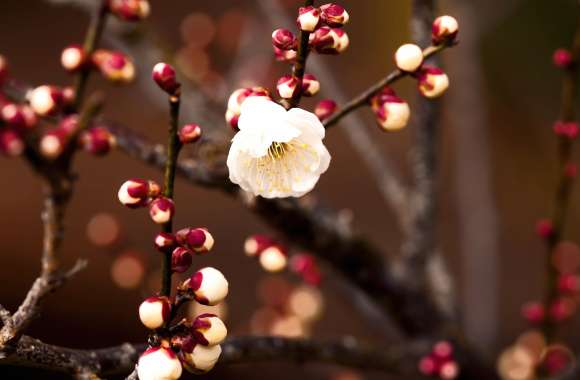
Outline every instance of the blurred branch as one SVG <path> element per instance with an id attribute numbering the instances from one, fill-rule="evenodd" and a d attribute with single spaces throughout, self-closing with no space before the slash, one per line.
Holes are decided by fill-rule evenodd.
<path id="1" fill-rule="evenodd" d="M 275 337 L 255 337 L 250 336 L 231 338 L 222 343 L 222 354 L 217 366 L 257 363 L 271 361 L 291 361 L 299 363 L 310 362 L 323 362 L 367 370 L 376 370 L 388 373 L 409 375 L 415 373 L 416 360 L 425 348 L 421 345 L 384 348 L 368 347 L 360 344 L 353 339 L 347 338 L 334 342 L 319 342 L 310 340 Z M 50 345 L 28 336 L 23 336 L 12 355 L 4 359 L 0 359 L 0 364 L 44 369 L 55 372 L 62 372 L 76 375 L 82 373 L 92 373 L 98 376 L 126 375 L 131 373 L 140 354 L 147 346 L 126 344 L 108 348 L 89 350 L 74 349 Z"/>

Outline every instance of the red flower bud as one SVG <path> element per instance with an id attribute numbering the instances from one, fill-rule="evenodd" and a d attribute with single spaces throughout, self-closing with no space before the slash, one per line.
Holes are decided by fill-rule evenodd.
<path id="1" fill-rule="evenodd" d="M 206 228 L 184 228 L 186 229 L 179 230 L 176 234 L 176 238 L 179 244 L 186 246 L 192 250 L 197 253 L 205 253 L 209 251 L 213 248 L 214 242 L 213 236 L 209 232 Z"/>
<path id="2" fill-rule="evenodd" d="M 444 15 L 436 18 L 432 25 L 432 41 L 434 45 L 438 45 L 444 42 L 448 42 L 449 43 L 455 41 L 458 33 L 458 23 L 456 19 L 452 16 Z"/>
<path id="3" fill-rule="evenodd" d="M 182 273 L 188 270 L 192 263 L 192 251 L 182 247 L 178 247 L 173 250 L 172 255 L 172 259 L 171 266 L 173 272 Z"/>
<path id="4" fill-rule="evenodd" d="M 579 130 L 578 124 L 575 122 L 556 121 L 553 126 L 554 133 L 558 136 L 567 138 L 572 140 L 576 138 L 578 134 Z"/>
<path id="5" fill-rule="evenodd" d="M 174 235 L 170 233 L 161 232 L 156 235 L 154 241 L 154 245 L 157 250 L 163 253 L 171 252 L 177 245 L 177 241 Z"/>
<path id="6" fill-rule="evenodd" d="M 312 32 L 316 29 L 319 24 L 320 18 L 320 10 L 312 6 L 306 7 L 299 7 L 299 15 L 297 19 L 297 24 L 300 29 L 307 32 Z"/>
<path id="7" fill-rule="evenodd" d="M 193 143 L 197 141 L 201 138 L 202 131 L 200 126 L 196 124 L 191 123 L 183 126 L 179 131 L 178 135 L 181 142 L 183 144 Z"/>
<path id="8" fill-rule="evenodd" d="M 176 79 L 176 74 L 174 68 L 170 65 L 166 63 L 160 62 L 155 65 L 152 71 L 152 77 L 153 79 L 161 89 L 170 95 L 176 95 L 180 89 L 181 85 Z"/>
<path id="9" fill-rule="evenodd" d="M 527 302 L 522 308 L 521 312 L 523 317 L 529 322 L 535 324 L 541 323 L 545 317 L 545 312 L 544 307 L 541 303 L 537 302 Z"/>
<path id="10" fill-rule="evenodd" d="M 316 95 L 319 92 L 320 88 L 320 83 L 313 74 L 306 74 L 303 76 L 302 85 L 302 89 L 303 95 L 308 97 Z"/>
<path id="11" fill-rule="evenodd" d="M 144 19 L 149 15 L 150 11 L 150 6 L 148 0 L 109 0 L 109 8 L 112 13 L 119 18 L 126 21 L 140 21 Z"/>
<path id="12" fill-rule="evenodd" d="M 99 156 L 104 155 L 110 151 L 112 147 L 114 147 L 116 143 L 116 139 L 106 128 L 102 127 L 95 127 L 83 132 L 80 138 L 82 147 L 88 152 Z"/>
<path id="13" fill-rule="evenodd" d="M 276 61 L 283 62 L 294 62 L 297 56 L 297 51 L 291 49 L 285 50 L 274 47 L 274 53 Z"/>
<path id="14" fill-rule="evenodd" d="M 93 63 L 99 70 L 105 79 L 109 80 L 116 83 L 129 83 L 134 79 L 135 73 L 135 66 L 129 57 L 122 53 L 103 49 L 99 49 L 94 52 L 91 58 Z"/>
<path id="15" fill-rule="evenodd" d="M 349 39 L 347 34 L 341 28 L 332 28 L 325 26 L 316 30 L 310 37 L 309 43 L 319 54 L 337 54 L 342 52 L 349 46 Z"/>
<path id="16" fill-rule="evenodd" d="M 8 103 L 3 105 L 0 111 L 3 121 L 7 124 L 14 127 L 31 128 L 35 126 L 37 122 L 37 118 L 32 108 L 26 105 L 17 105 L 13 103 Z"/>
<path id="17" fill-rule="evenodd" d="M 559 48 L 554 51 L 552 59 L 553 59 L 553 64 L 557 67 L 562 69 L 566 69 L 570 67 L 571 66 L 573 62 L 573 58 L 571 52 L 568 50 L 563 48 Z"/>
<path id="18" fill-rule="evenodd" d="M 298 85 L 298 79 L 290 75 L 285 75 L 278 80 L 277 85 L 277 89 L 278 93 L 281 97 L 285 99 L 289 99 L 296 95 L 300 89 Z"/>
<path id="19" fill-rule="evenodd" d="M 0 153 L 10 157 L 18 156 L 23 153 L 25 147 L 23 141 L 21 137 L 18 133 L 11 129 L 4 128 L 0 130 Z"/>
<path id="20" fill-rule="evenodd" d="M 317 117 L 322 121 L 326 120 L 328 118 L 335 112 L 337 108 L 337 103 L 330 99 L 324 99 L 319 102 L 316 106 L 314 112 Z"/>
<path id="21" fill-rule="evenodd" d="M 536 231 L 537 235 L 543 238 L 547 238 L 551 236 L 553 232 L 553 225 L 551 220 L 549 219 L 541 219 L 536 222 Z"/>
<path id="22" fill-rule="evenodd" d="M 560 292 L 565 294 L 576 293 L 580 290 L 580 279 L 578 275 L 570 274 L 563 274 L 558 279 L 558 288 Z"/>
<path id="23" fill-rule="evenodd" d="M 321 16 L 322 21 L 329 26 L 334 27 L 338 27 L 343 25 L 347 23 L 349 19 L 349 15 L 345 9 L 341 6 L 337 4 L 333 3 L 328 3 L 320 6 Z"/>
<path id="24" fill-rule="evenodd" d="M 391 131 L 398 130 L 405 127 L 407 125 L 410 115 L 410 109 L 407 103 L 396 95 L 392 89 L 386 87 L 371 99 L 371 106 L 376 116 L 377 120 L 383 131 Z"/>
<path id="25" fill-rule="evenodd" d="M 275 47 L 281 50 L 292 50 L 296 49 L 297 45 L 297 40 L 293 33 L 286 29 L 276 29 L 272 34 L 272 42 Z"/>
<path id="26" fill-rule="evenodd" d="M 449 85 L 449 80 L 446 74 L 440 69 L 435 67 L 424 65 L 417 76 L 418 82 L 418 89 L 421 94 L 422 95 L 428 98 L 435 98 L 441 96 L 447 89 Z"/>
<path id="27" fill-rule="evenodd" d="M 175 213 L 175 209 L 173 201 L 169 198 L 162 196 L 152 200 L 149 206 L 149 211 L 151 218 L 155 223 L 159 224 L 163 224 L 169 222 L 173 217 Z"/>
<path id="28" fill-rule="evenodd" d="M 145 206 L 149 198 L 159 196 L 160 189 L 158 184 L 152 181 L 148 181 L 141 179 L 131 179 L 122 184 L 118 192 L 118 200 L 124 205 L 130 208 L 135 208 Z"/>

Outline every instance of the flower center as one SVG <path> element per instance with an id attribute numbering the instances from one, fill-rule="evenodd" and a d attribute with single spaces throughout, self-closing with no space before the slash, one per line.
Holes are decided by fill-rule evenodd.
<path id="1" fill-rule="evenodd" d="M 290 145 L 286 143 L 273 142 L 268 149 L 268 156 L 272 158 L 273 159 L 282 159 L 286 153 L 291 149 Z"/>

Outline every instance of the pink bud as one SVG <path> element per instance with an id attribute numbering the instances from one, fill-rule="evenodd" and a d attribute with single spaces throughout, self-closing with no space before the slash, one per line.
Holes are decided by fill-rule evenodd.
<path id="1" fill-rule="evenodd" d="M 213 248 L 214 242 L 213 236 L 209 232 L 206 228 L 186 228 L 181 230 L 176 233 L 176 238 L 179 243 L 188 247 L 197 253 L 204 253 L 208 252 Z"/>
<path id="2" fill-rule="evenodd" d="M 166 253 L 171 251 L 176 247 L 177 243 L 175 236 L 173 234 L 164 232 L 159 232 L 156 236 L 154 240 L 154 245 L 157 250 L 163 253 Z"/>
<path id="3" fill-rule="evenodd" d="M 333 3 L 328 3 L 320 6 L 321 16 L 322 21 L 329 26 L 334 27 L 338 27 L 343 25 L 347 23 L 349 19 L 349 15 L 345 9 L 341 6 L 337 4 Z"/>
<path id="4" fill-rule="evenodd" d="M 446 91 L 449 86 L 449 80 L 446 74 L 440 69 L 435 67 L 424 65 L 417 76 L 418 82 L 418 89 L 420 94 L 428 98 L 435 98 L 441 96 Z"/>
<path id="5" fill-rule="evenodd" d="M 16 127 L 27 128 L 31 128 L 35 126 L 37 122 L 37 117 L 32 108 L 26 105 L 17 105 L 13 103 L 8 103 L 3 105 L 0 111 L 3 121 L 7 124 Z"/>
<path id="6" fill-rule="evenodd" d="M 71 72 L 75 72 L 86 66 L 87 62 L 87 56 L 82 46 L 77 44 L 73 44 L 68 46 L 64 48 L 61 54 L 61 64 L 66 71 Z"/>
<path id="7" fill-rule="evenodd" d="M 192 251 L 182 247 L 178 247 L 173 250 L 172 255 L 172 264 L 171 266 L 173 272 L 182 273 L 188 270 L 192 263 Z"/>
<path id="8" fill-rule="evenodd" d="M 220 345 L 206 346 L 199 344 L 193 348 L 191 352 L 182 351 L 181 354 L 183 364 L 186 370 L 195 374 L 202 374 L 212 369 L 220 357 L 222 350 Z"/>
<path id="9" fill-rule="evenodd" d="M 434 359 L 430 356 L 425 356 L 420 360 L 419 365 L 419 371 L 424 375 L 428 376 L 432 376 L 438 373 L 439 369 L 439 366 L 435 359 Z"/>
<path id="10" fill-rule="evenodd" d="M 396 66 L 402 71 L 409 72 L 414 72 L 420 68 L 423 62 L 423 53 L 420 47 L 414 44 L 404 44 L 399 47 L 395 53 L 394 57 Z"/>
<path id="11" fill-rule="evenodd" d="M 312 255 L 306 254 L 297 254 L 292 257 L 290 263 L 291 270 L 300 275 L 305 282 L 311 285 L 316 286 L 320 285 L 322 277 L 319 267 L 315 259 Z"/>
<path id="12" fill-rule="evenodd" d="M 166 63 L 160 62 L 155 65 L 152 71 L 152 77 L 153 79 L 161 89 L 170 95 L 176 95 L 182 85 L 176 81 L 176 74 L 174 68 L 170 65 Z"/>
<path id="13" fill-rule="evenodd" d="M 542 304 L 538 302 L 527 302 L 522 308 L 521 312 L 523 317 L 529 322 L 535 324 L 541 323 L 545 317 L 545 312 L 544 308 Z"/>
<path id="14" fill-rule="evenodd" d="M 95 127 L 83 132 L 80 138 L 81 144 L 84 149 L 88 152 L 98 156 L 104 155 L 110 151 L 112 147 L 114 147 L 116 143 L 116 139 L 106 128 L 102 127 Z"/>
<path id="15" fill-rule="evenodd" d="M 161 196 L 150 202 L 149 209 L 150 216 L 153 221 L 158 224 L 164 224 L 170 221 L 173 217 L 175 213 L 175 209 L 173 201 L 169 198 Z"/>
<path id="16" fill-rule="evenodd" d="M 440 360 L 447 360 L 451 358 L 452 358 L 453 352 L 453 347 L 451 343 L 447 341 L 439 341 L 433 346 L 432 355 L 436 358 Z"/>
<path id="17" fill-rule="evenodd" d="M 306 7 L 299 7 L 299 14 L 297 20 L 297 24 L 299 28 L 303 31 L 309 32 L 313 32 L 319 24 L 320 18 L 320 13 L 319 9 L 312 6 Z"/>
<path id="18" fill-rule="evenodd" d="M 452 16 L 444 15 L 436 18 L 432 25 L 432 41 L 434 45 L 438 45 L 444 42 L 454 42 L 457 36 L 458 32 L 458 23 L 456 19 Z"/>
<path id="19" fill-rule="evenodd" d="M 259 255 L 259 261 L 264 270 L 271 272 L 278 272 L 282 270 L 286 267 L 287 263 L 287 254 L 283 247 L 279 245 L 272 245 L 262 251 Z"/>
<path id="20" fill-rule="evenodd" d="M 440 367 L 439 371 L 439 375 L 441 379 L 446 380 L 451 380 L 456 378 L 459 374 L 459 367 L 456 361 L 448 361 L 444 363 Z"/>
<path id="21" fill-rule="evenodd" d="M 152 181 L 148 181 L 141 179 L 131 179 L 122 184 L 118 192 L 118 200 L 124 205 L 130 208 L 135 208 L 145 206 L 149 198 L 157 196 L 159 193 L 159 185 Z"/>
<path id="22" fill-rule="evenodd" d="M 296 49 L 297 45 L 297 40 L 293 33 L 286 29 L 276 29 L 272 34 L 272 42 L 275 47 L 281 50 L 292 50 Z"/>
<path id="23" fill-rule="evenodd" d="M 213 314 L 203 314 L 198 316 L 197 316 L 192 325 L 192 333 L 196 340 L 196 341 L 205 346 L 212 346 L 220 343 L 227 337 L 227 329 L 222 320 Z"/>
<path id="24" fill-rule="evenodd" d="M 126 21 L 140 21 L 144 19 L 149 15 L 150 11 L 150 6 L 148 0 L 109 0 L 109 8 L 112 13 L 119 18 Z"/>
<path id="25" fill-rule="evenodd" d="M 169 320 L 171 308 L 171 302 L 167 297 L 161 296 L 159 297 L 149 297 L 142 302 L 139 308 L 139 316 L 142 323 L 149 329 L 156 329 L 163 326 Z"/>
<path id="26" fill-rule="evenodd" d="M 556 322 L 560 322 L 570 318 L 574 314 L 575 308 L 573 301 L 565 298 L 561 298 L 554 301 L 550 306 L 549 313 L 550 319 Z"/>
<path id="27" fill-rule="evenodd" d="M 335 112 L 337 108 L 337 103 L 330 99 L 324 99 L 319 102 L 316 106 L 314 112 L 317 117 L 322 121 L 326 120 L 328 118 Z"/>
<path id="28" fill-rule="evenodd" d="M 573 62 L 573 58 L 571 52 L 568 50 L 563 48 L 559 48 L 554 51 L 552 59 L 553 59 L 553 64 L 557 67 L 562 69 L 566 69 L 570 67 L 571 66 Z"/>
<path id="29" fill-rule="evenodd" d="M 386 87 L 371 99 L 371 106 L 376 116 L 377 120 L 383 131 L 392 131 L 402 129 L 407 125 L 410 115 L 410 109 L 407 103 L 396 95 L 392 89 Z"/>
<path id="30" fill-rule="evenodd" d="M 274 53 L 276 61 L 283 62 L 290 62 L 288 63 L 294 62 L 297 56 L 297 51 L 292 49 L 286 50 L 280 49 L 276 47 L 274 47 Z"/>
<path id="31" fill-rule="evenodd" d="M 68 137 L 66 133 L 62 130 L 57 128 L 49 131 L 45 132 L 40 139 L 39 146 L 39 150 L 42 156 L 49 160 L 53 160 L 60 156 L 64 150 L 67 143 Z"/>
<path id="32" fill-rule="evenodd" d="M 536 222 L 536 231 L 537 235 L 543 238 L 547 238 L 551 236 L 553 232 L 553 225 L 551 220 L 549 219 L 541 219 Z"/>
<path id="33" fill-rule="evenodd" d="M 303 76 L 302 85 L 302 91 L 304 96 L 313 96 L 315 95 L 319 92 L 320 88 L 320 83 L 313 74 L 306 74 Z"/>
<path id="34" fill-rule="evenodd" d="M 99 49 L 94 52 L 91 58 L 93 63 L 99 70 L 105 79 L 109 80 L 116 83 L 129 83 L 134 79 L 135 73 L 135 66 L 129 57 L 122 53 L 103 49 Z"/>
<path id="35" fill-rule="evenodd" d="M 568 294 L 573 293 L 577 293 L 580 289 L 580 279 L 578 275 L 570 274 L 564 274 L 559 277 L 558 282 L 558 288 L 560 292 Z"/>
<path id="36" fill-rule="evenodd" d="M 228 294 L 228 283 L 223 274 L 217 269 L 211 267 L 207 267 L 198 271 L 189 279 L 187 284 L 193 292 L 196 300 L 200 303 L 206 305 L 211 305 L 211 306 L 219 304 Z"/>
<path id="37" fill-rule="evenodd" d="M 12 157 L 21 155 L 24 151 L 25 146 L 23 141 L 19 134 L 12 129 L 2 128 L 0 131 L 0 152 L 5 155 Z"/>
<path id="38" fill-rule="evenodd" d="M 554 123 L 553 128 L 555 134 L 561 137 L 567 138 L 571 140 L 575 139 L 578 135 L 579 130 L 577 122 L 567 122 L 558 120 Z"/>
<path id="39" fill-rule="evenodd" d="M 282 98 L 287 99 L 291 98 L 297 94 L 299 90 L 299 85 L 298 79 L 294 77 L 289 75 L 285 75 L 278 80 L 277 85 L 277 89 L 278 93 Z"/>
<path id="40" fill-rule="evenodd" d="M 349 44 L 349 39 L 347 34 L 341 28 L 332 28 L 324 26 L 318 29 L 317 29 L 315 33 L 311 35 L 309 42 L 312 47 L 320 54 L 337 54 L 345 50 Z"/>
<path id="41" fill-rule="evenodd" d="M 244 244 L 244 250 L 247 256 L 251 256 L 251 257 L 259 255 L 262 251 L 273 244 L 272 240 L 268 237 L 264 235 L 260 235 L 256 234 L 251 236 L 247 238 Z"/>
<path id="42" fill-rule="evenodd" d="M 183 126 L 179 131 L 178 135 L 181 142 L 183 144 L 193 143 L 197 141 L 201 138 L 202 131 L 200 126 L 196 124 L 191 123 Z"/>
<path id="43" fill-rule="evenodd" d="M 180 378 L 182 373 L 182 366 L 180 361 L 175 353 L 171 349 L 160 346 L 161 347 L 153 347 L 149 348 L 140 356 L 137 367 L 137 375 L 140 380 L 176 380 Z"/>

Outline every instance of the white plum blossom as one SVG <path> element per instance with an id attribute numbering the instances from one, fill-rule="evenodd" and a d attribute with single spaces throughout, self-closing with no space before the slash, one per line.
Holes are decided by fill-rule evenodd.
<path id="1" fill-rule="evenodd" d="M 261 97 L 250 97 L 243 102 L 238 125 L 240 130 L 233 138 L 227 161 L 230 179 L 244 190 L 266 198 L 299 197 L 311 191 L 319 180 L 320 175 L 328 169 L 331 157 L 322 140 L 325 135 L 324 126 L 314 114 L 299 108 L 286 109 L 271 100 Z"/>

